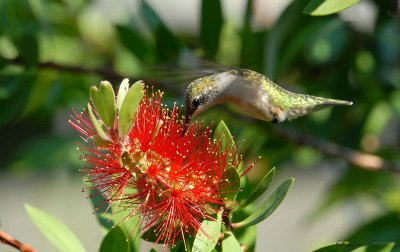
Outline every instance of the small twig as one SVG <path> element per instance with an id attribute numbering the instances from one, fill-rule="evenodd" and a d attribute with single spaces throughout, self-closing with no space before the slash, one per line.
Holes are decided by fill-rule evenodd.
<path id="1" fill-rule="evenodd" d="M 111 69 L 106 67 L 100 68 L 90 68 L 82 66 L 72 66 L 51 62 L 39 62 L 35 67 L 42 69 L 49 69 L 58 71 L 78 73 L 87 74 L 96 74 L 101 76 L 111 81 L 115 80 L 120 81 L 127 77 L 120 74 Z M 162 82 L 157 81 L 153 79 L 145 78 L 134 78 L 128 77 L 132 81 L 142 80 L 148 85 L 153 85 L 158 86 L 172 93 L 181 95 L 182 91 L 179 87 Z M 27 66 L 25 62 L 21 58 L 17 57 L 18 58 L 8 60 L 8 63 L 15 65 L 23 66 Z"/>
<path id="2" fill-rule="evenodd" d="M 14 238 L 10 235 L 4 232 L 5 231 L 0 231 L 0 242 L 11 246 L 23 252 L 36 252 L 36 250 L 30 246 L 26 244 L 24 244 Z"/>
<path id="3" fill-rule="evenodd" d="M 361 168 L 369 170 L 380 170 L 394 172 L 400 172 L 400 166 L 398 165 L 389 163 L 379 156 L 359 151 L 346 147 L 321 139 L 312 136 L 295 130 L 281 127 L 276 128 L 277 133 L 283 137 L 295 143 L 296 144 L 309 146 L 322 153 L 338 157 L 344 160 L 350 164 L 354 165 Z"/>
<path id="4" fill-rule="evenodd" d="M 400 172 L 400 166 L 386 162 L 385 160 L 378 156 L 355 150 L 324 140 L 314 137 L 292 129 L 274 127 L 278 134 L 296 144 L 309 146 L 322 153 L 340 158 L 351 164 L 363 169 L 372 170 L 379 170 L 395 172 Z M 38 68 L 46 69 L 50 69 L 69 72 L 93 74 L 97 74 L 111 80 L 121 80 L 125 77 L 109 68 L 88 68 L 81 66 L 69 66 L 51 62 L 42 62 L 37 65 Z M 143 79 L 147 84 L 158 85 L 162 88 L 172 93 L 180 95 L 183 95 L 183 90 L 179 87 L 150 79 Z M 25 66 L 24 61 L 18 58 L 9 61 L 10 64 L 20 65 Z M 248 120 L 252 120 L 252 119 L 241 115 L 235 114 L 238 117 Z M 130 78 L 133 80 L 138 80 L 138 78 Z"/>
<path id="5" fill-rule="evenodd" d="M 359 151 L 325 140 L 313 136 L 297 130 L 279 125 L 274 125 L 272 128 L 281 136 L 286 139 L 289 140 L 295 144 L 300 145 L 308 146 L 321 153 L 339 158 L 353 165 L 362 169 L 379 171 L 400 172 L 400 165 L 387 162 L 382 158 L 376 155 Z M 250 122 L 256 121 L 256 119 L 240 114 L 234 113 L 233 111 L 227 110 L 233 115 L 243 120 Z M 262 127 L 261 124 L 255 124 L 259 127 Z"/>

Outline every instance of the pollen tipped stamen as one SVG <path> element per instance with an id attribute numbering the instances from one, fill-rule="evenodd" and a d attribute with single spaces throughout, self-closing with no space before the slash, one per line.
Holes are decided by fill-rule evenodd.
<path id="1" fill-rule="evenodd" d="M 69 122 L 79 133 L 83 143 L 78 145 L 78 149 L 84 154 L 81 158 L 89 165 L 80 171 L 86 175 L 88 185 L 85 190 L 91 192 L 90 197 L 103 196 L 104 202 L 96 206 L 96 210 L 106 213 L 118 207 L 119 211 L 112 214 L 126 214 L 121 222 L 125 222 L 135 215 L 141 217 L 129 236 L 135 231 L 142 231 L 153 230 L 157 237 L 157 241 L 169 245 L 174 246 L 178 240 L 193 236 L 200 231 L 208 238 L 212 236 L 200 227 L 203 220 L 215 220 L 214 216 L 224 204 L 224 199 L 219 192 L 222 175 L 227 167 L 238 167 L 243 158 L 238 152 L 237 148 L 225 148 L 220 140 L 212 138 L 212 127 L 205 127 L 203 123 L 193 122 L 189 128 L 190 117 L 180 118 L 182 110 L 175 103 L 170 110 L 162 102 L 162 92 L 152 92 L 150 96 L 145 89 L 145 96 L 140 102 L 131 128 L 123 140 L 118 135 L 118 116 L 113 127 L 104 129 L 106 135 L 111 137 L 107 140 L 96 141 L 98 134 L 87 112 L 79 114 L 73 111 L 73 116 Z M 226 185 L 225 191 L 235 192 Z M 99 114 L 94 110 L 95 116 Z"/>

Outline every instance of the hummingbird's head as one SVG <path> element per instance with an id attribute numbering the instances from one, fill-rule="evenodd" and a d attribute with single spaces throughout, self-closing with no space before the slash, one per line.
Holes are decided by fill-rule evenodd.
<path id="1" fill-rule="evenodd" d="M 197 79 L 189 84 L 186 90 L 185 95 L 185 130 L 189 122 L 193 118 L 208 108 L 212 106 L 215 102 L 216 93 L 217 91 L 215 87 L 215 80 L 214 75 L 210 75 Z"/>

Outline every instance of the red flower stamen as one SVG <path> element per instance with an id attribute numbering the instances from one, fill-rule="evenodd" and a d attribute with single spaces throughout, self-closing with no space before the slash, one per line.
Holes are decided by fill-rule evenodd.
<path id="1" fill-rule="evenodd" d="M 78 147 L 83 153 L 82 159 L 89 165 L 81 170 L 88 178 L 89 183 L 88 190 L 95 189 L 102 194 L 105 199 L 105 205 L 117 204 L 128 212 L 126 219 L 139 214 L 141 218 L 140 229 L 144 231 L 152 228 L 157 236 L 157 242 L 162 242 L 168 245 L 173 245 L 179 240 L 197 233 L 203 220 L 213 220 L 220 207 L 224 205 L 224 200 L 218 190 L 222 175 L 227 167 L 231 166 L 238 167 L 242 158 L 230 158 L 236 155 L 236 149 L 228 148 L 223 148 L 221 141 L 211 140 L 211 129 L 195 122 L 183 135 L 183 122 L 180 118 L 178 109 L 175 104 L 171 110 L 162 105 L 162 95 L 159 91 L 149 97 L 145 95 L 139 106 L 131 129 L 124 139 L 118 136 L 118 123 L 114 123 L 114 127 L 109 129 L 106 133 L 111 139 L 105 140 L 100 137 L 86 112 L 79 114 L 74 111 L 70 124 L 81 134 L 84 144 Z"/>

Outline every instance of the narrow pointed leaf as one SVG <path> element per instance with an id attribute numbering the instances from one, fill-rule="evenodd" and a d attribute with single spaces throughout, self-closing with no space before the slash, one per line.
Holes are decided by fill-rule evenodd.
<path id="1" fill-rule="evenodd" d="M 285 197 L 295 179 L 288 179 L 281 184 L 266 200 L 254 213 L 244 220 L 238 223 L 233 224 L 235 227 L 240 228 L 251 226 L 256 224 L 262 221 L 271 215 L 277 208 L 281 203 Z"/>
<path id="2" fill-rule="evenodd" d="M 127 243 L 130 248 L 130 251 L 134 252 L 135 251 L 140 251 L 140 239 L 135 239 L 136 232 L 140 226 L 140 216 L 136 215 L 131 215 L 131 211 L 125 208 L 120 206 L 115 202 L 111 207 L 111 218 L 114 224 L 119 226 L 124 232 L 128 236 L 133 234 L 129 239 Z M 128 194 L 133 194 L 136 192 L 135 189 L 127 189 L 124 191 Z"/>
<path id="3" fill-rule="evenodd" d="M 218 214 L 218 219 L 214 221 L 208 220 L 204 220 L 201 225 L 201 229 L 197 231 L 197 232 L 193 245 L 193 251 L 211 252 L 214 248 L 216 245 L 218 241 L 221 229 L 221 222 L 222 218 L 221 214 Z"/>
<path id="4" fill-rule="evenodd" d="M 47 238 L 59 251 L 66 252 L 74 251 L 75 252 L 84 252 L 85 250 L 78 238 L 75 235 L 67 226 L 51 215 L 27 204 L 26 203 L 25 208 L 31 219 L 34 223 Z"/>
<path id="5" fill-rule="evenodd" d="M 257 232 L 257 226 L 255 225 L 242 229 L 239 229 L 235 230 L 235 236 L 237 240 L 238 240 L 240 244 L 245 244 L 247 248 L 247 251 L 256 251 L 255 248 L 256 244 Z"/>
<path id="6" fill-rule="evenodd" d="M 121 83 L 118 90 L 117 101 L 117 108 L 118 114 L 121 109 L 122 104 L 129 90 L 129 79 L 127 78 L 125 78 Z"/>
<path id="7" fill-rule="evenodd" d="M 222 143 L 225 148 L 225 146 L 228 147 L 235 146 L 235 143 L 231 133 L 229 129 L 223 120 L 221 120 L 219 124 L 217 126 L 214 133 L 214 138 L 218 138 L 222 140 Z"/>
<path id="8" fill-rule="evenodd" d="M 115 96 L 112 85 L 107 81 L 102 81 L 99 88 L 92 86 L 90 90 L 90 95 L 93 105 L 100 117 L 108 128 L 112 128 L 114 126 L 115 114 Z"/>
<path id="9" fill-rule="evenodd" d="M 127 239 L 128 239 L 128 237 L 123 230 L 118 226 L 114 227 L 116 228 L 111 229 L 101 242 L 100 251 L 101 252 L 129 252 L 130 250 Z"/>
<path id="10" fill-rule="evenodd" d="M 243 251 L 238 240 L 235 237 L 232 232 L 226 232 L 225 235 L 225 237 L 222 242 L 222 251 L 237 252 L 241 252 Z"/>
<path id="11" fill-rule="evenodd" d="M 303 12 L 310 15 L 317 16 L 333 14 L 350 7 L 351 6 L 358 2 L 360 0 L 311 0 L 305 8 Z"/>
<path id="12" fill-rule="evenodd" d="M 173 33 L 172 33 L 170 29 L 164 25 L 162 25 L 157 29 L 156 34 L 156 47 L 157 53 L 160 59 L 168 59 L 179 56 L 178 55 L 178 54 L 180 47 L 180 43 Z"/>
<path id="13" fill-rule="evenodd" d="M 222 197 L 228 202 L 233 201 L 235 200 L 238 192 L 239 192 L 240 188 L 240 177 L 237 170 L 233 167 L 229 167 L 229 168 L 225 170 L 223 174 L 222 173 L 221 181 L 219 184 L 219 192 Z"/>
<path id="14" fill-rule="evenodd" d="M 18 50 L 19 54 L 23 61 L 27 63 L 27 65 L 32 66 L 37 65 L 39 57 L 39 45 L 37 37 L 35 34 L 23 34 L 22 36 L 18 36 L 15 40 L 15 44 Z"/>
<path id="15" fill-rule="evenodd" d="M 159 26 L 164 25 L 162 22 L 162 20 L 160 18 L 150 5 L 144 0 L 142 0 L 141 2 L 140 9 L 142 14 L 143 12 L 143 15 L 147 23 L 150 27 L 152 31 L 155 31 Z"/>
<path id="16" fill-rule="evenodd" d="M 91 106 L 88 102 L 88 112 L 91 120 L 96 130 L 100 137 L 104 139 L 105 140 L 110 141 L 110 138 L 108 136 L 105 132 L 102 126 L 100 121 L 97 120 L 96 116 L 95 116 Z"/>
<path id="17" fill-rule="evenodd" d="M 329 245 L 318 249 L 313 251 L 314 252 L 334 252 L 338 251 L 345 252 L 389 252 L 394 251 L 393 249 L 396 244 L 395 242 L 379 244 L 381 243 L 378 243 L 368 244 L 363 246 L 363 244 L 359 242 L 355 242 L 353 243 L 349 241 L 339 241 L 334 244 Z M 365 242 L 369 243 L 370 241 Z"/>
<path id="18" fill-rule="evenodd" d="M 144 61 L 148 59 L 150 51 L 150 44 L 138 31 L 138 29 L 130 24 L 129 26 L 125 26 L 119 25 L 116 26 L 116 30 L 118 34 L 123 46 L 127 49 L 139 59 L 142 61 Z"/>
<path id="19" fill-rule="evenodd" d="M 240 205 L 241 206 L 237 209 L 235 210 L 239 210 L 244 208 L 253 202 L 258 198 L 267 190 L 271 183 L 275 175 L 275 168 L 272 168 L 268 173 L 259 183 L 256 187 L 251 193 L 250 195 L 244 203 Z"/>
<path id="20" fill-rule="evenodd" d="M 163 244 L 165 243 L 165 240 L 159 238 L 159 226 L 155 225 L 153 226 L 144 232 L 141 236 L 142 239 L 149 242 Z"/>
<path id="21" fill-rule="evenodd" d="M 89 195 L 91 202 L 101 229 L 101 230 L 105 236 L 114 225 L 113 220 L 112 222 L 111 208 L 108 207 L 108 203 L 106 204 L 105 205 L 106 200 L 102 193 L 96 188 L 94 188 L 92 183 L 91 183 L 89 178 L 87 176 L 83 176 L 83 181 L 86 186 L 86 188 L 90 188 Z"/>
<path id="22" fill-rule="evenodd" d="M 200 40 L 206 53 L 209 58 L 214 59 L 218 50 L 220 35 L 222 29 L 223 21 L 222 8 L 220 0 L 203 0 L 201 8 L 201 19 L 200 36 Z"/>
<path id="23" fill-rule="evenodd" d="M 129 90 L 123 102 L 122 103 L 118 121 L 119 134 L 121 138 L 124 138 L 131 128 L 137 111 L 138 106 L 142 99 L 144 94 L 144 84 L 140 81 L 136 81 Z"/>
<path id="24" fill-rule="evenodd" d="M 392 243 L 382 244 L 378 244 L 380 243 L 374 244 L 375 243 L 365 245 L 359 248 L 353 250 L 353 252 L 387 252 L 398 251 L 398 246 L 396 250 L 394 250 L 394 248 L 396 244 L 395 242 L 390 242 Z"/>

